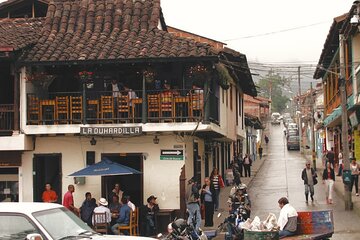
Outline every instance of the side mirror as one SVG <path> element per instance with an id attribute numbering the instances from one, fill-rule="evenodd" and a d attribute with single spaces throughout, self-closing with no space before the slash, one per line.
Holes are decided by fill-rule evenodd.
<path id="1" fill-rule="evenodd" d="M 26 240 L 43 240 L 42 236 L 40 234 L 34 233 L 33 234 L 29 234 L 26 236 Z"/>

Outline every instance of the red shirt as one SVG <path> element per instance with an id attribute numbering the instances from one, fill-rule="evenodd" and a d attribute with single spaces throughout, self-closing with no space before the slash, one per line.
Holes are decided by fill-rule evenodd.
<path id="1" fill-rule="evenodd" d="M 73 208 L 69 206 L 74 206 L 74 202 L 72 193 L 69 191 L 65 193 L 63 201 L 63 206 L 72 211 L 73 211 Z"/>
<path id="2" fill-rule="evenodd" d="M 49 191 L 44 191 L 42 195 L 42 198 L 43 202 L 56 202 L 58 197 L 55 191 L 51 190 Z"/>

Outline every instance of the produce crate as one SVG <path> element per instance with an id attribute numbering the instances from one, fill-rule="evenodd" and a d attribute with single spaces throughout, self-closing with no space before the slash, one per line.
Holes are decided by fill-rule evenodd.
<path id="1" fill-rule="evenodd" d="M 277 231 L 245 231 L 244 234 L 244 240 L 278 240 L 279 238 L 279 232 Z"/>

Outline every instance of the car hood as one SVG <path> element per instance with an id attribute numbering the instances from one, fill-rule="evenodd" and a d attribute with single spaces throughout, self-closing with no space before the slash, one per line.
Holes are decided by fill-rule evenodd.
<path id="1" fill-rule="evenodd" d="M 133 240 L 135 239 L 144 240 L 155 239 L 153 238 L 146 237 L 132 236 L 114 235 L 95 235 L 90 237 L 92 238 L 90 239 L 97 240 Z M 84 240 L 87 239 L 89 238 L 84 238 Z"/>

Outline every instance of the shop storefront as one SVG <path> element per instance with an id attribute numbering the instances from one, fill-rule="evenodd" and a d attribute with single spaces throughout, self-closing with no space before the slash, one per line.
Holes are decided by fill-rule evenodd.
<path id="1" fill-rule="evenodd" d="M 2 151 L 0 155 L 0 202 L 19 202 L 19 167 L 21 167 L 21 152 L 15 151 L 10 152 Z"/>

